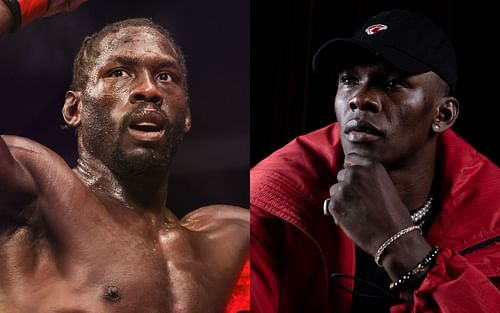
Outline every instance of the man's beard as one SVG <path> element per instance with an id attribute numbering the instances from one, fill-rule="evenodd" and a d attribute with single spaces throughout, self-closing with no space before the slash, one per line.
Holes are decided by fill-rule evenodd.
<path id="1" fill-rule="evenodd" d="M 165 178 L 168 173 L 171 163 L 179 145 L 183 138 L 184 119 L 182 118 L 172 122 L 168 119 L 163 112 L 159 111 L 167 122 L 165 126 L 165 134 L 166 142 L 159 147 L 151 148 L 144 148 L 138 153 L 130 152 L 123 150 L 123 137 L 128 131 L 128 127 L 132 116 L 143 109 L 146 105 L 139 105 L 132 111 L 127 113 L 122 119 L 118 130 L 114 125 L 111 118 L 111 105 L 101 105 L 95 106 L 88 102 L 84 107 L 87 119 L 86 126 L 79 130 L 82 132 L 82 143 L 89 153 L 98 159 L 114 173 L 119 178 L 132 181 L 146 179 L 155 180 Z"/>

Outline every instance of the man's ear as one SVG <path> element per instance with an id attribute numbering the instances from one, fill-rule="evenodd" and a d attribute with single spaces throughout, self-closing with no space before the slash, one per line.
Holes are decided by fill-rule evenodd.
<path id="1" fill-rule="evenodd" d="M 436 133 L 440 133 L 451 127 L 455 122 L 458 116 L 459 112 L 459 103 L 457 99 L 453 97 L 443 97 L 438 105 L 436 106 L 434 116 L 434 121 L 432 125 L 432 130 Z"/>
<path id="2" fill-rule="evenodd" d="M 189 106 L 186 110 L 185 122 L 184 127 L 184 132 L 186 133 L 190 131 L 191 125 L 191 116 Z"/>
<path id="3" fill-rule="evenodd" d="M 71 91 L 67 91 L 64 104 L 62 110 L 62 114 L 65 121 L 69 126 L 77 128 L 81 123 L 81 100 L 82 96 L 81 95 L 81 91 L 75 91 L 69 90 Z"/>

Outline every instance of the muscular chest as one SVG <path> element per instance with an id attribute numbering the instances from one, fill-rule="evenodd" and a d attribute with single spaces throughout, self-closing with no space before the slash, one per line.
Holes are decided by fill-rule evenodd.
<path id="1" fill-rule="evenodd" d="M 82 245 L 76 254 L 59 250 L 61 246 L 45 238 L 34 242 L 26 229 L 23 235 L 12 239 L 3 250 L 10 256 L 5 264 L 0 277 L 4 286 L 2 292 L 5 304 L 16 312 L 156 312 L 160 313 L 175 312 L 221 312 L 228 292 L 221 292 L 221 288 L 213 288 L 225 280 L 214 273 L 214 265 L 197 250 L 192 238 L 180 232 L 175 232 L 151 241 L 133 235 L 128 232 L 115 229 L 113 233 L 103 237 L 98 232 L 86 239 L 87 245 Z M 34 243 L 38 247 L 33 251 Z"/>

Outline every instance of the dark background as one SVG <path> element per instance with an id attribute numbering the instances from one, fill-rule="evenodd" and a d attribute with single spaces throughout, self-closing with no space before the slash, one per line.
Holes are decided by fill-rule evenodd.
<path id="1" fill-rule="evenodd" d="M 90 0 L 73 13 L 54 16 L 39 20 L 0 40 L 0 88 L 2 96 L 0 114 L 0 133 L 21 135 L 35 140 L 53 149 L 66 159 L 71 166 L 76 162 L 76 138 L 72 130 L 62 130 L 60 126 L 64 123 L 61 112 L 65 94 L 71 79 L 72 60 L 85 36 L 95 32 L 107 23 L 130 17 L 149 17 L 169 30 L 185 53 L 187 64 L 193 126 L 175 158 L 170 180 L 168 206 L 180 216 L 193 209 L 207 204 L 224 203 L 248 207 L 249 127 L 249 70 L 250 55 L 249 24 L 250 15 L 249 0 L 191 1 L 173 1 L 157 0 L 139 1 L 117 0 Z"/>
<path id="2" fill-rule="evenodd" d="M 381 1 L 287 0 L 265 1 L 231 0 L 208 1 L 122 0 L 90 0 L 77 11 L 40 20 L 0 40 L 0 88 L 1 94 L 0 133 L 25 136 L 40 142 L 59 152 L 72 166 L 76 159 L 76 141 L 72 131 L 60 130 L 63 120 L 60 112 L 71 77 L 71 62 L 84 37 L 110 22 L 129 17 L 149 17 L 169 29 L 186 54 L 188 69 L 193 121 L 192 130 L 181 147 L 175 160 L 170 183 L 169 206 L 181 215 L 194 208 L 211 203 L 227 203 L 248 207 L 248 168 L 296 136 L 326 125 L 334 120 L 333 111 L 326 84 L 311 69 L 311 59 L 317 48 L 330 38 L 348 35 L 369 17 L 382 10 L 394 8 L 414 9 L 428 15 L 448 31 L 457 51 L 459 66 L 459 78 L 457 94 L 461 104 L 461 111 L 454 129 L 485 155 L 500 165 L 497 109 L 500 105 L 498 72 L 500 68 L 498 21 L 499 3 L 492 1 Z M 251 153 L 249 142 L 250 116 L 251 118 Z"/>
<path id="3" fill-rule="evenodd" d="M 332 101 L 325 81 L 312 70 L 311 61 L 316 50 L 325 42 L 332 38 L 348 36 L 370 17 L 383 10 L 399 8 L 419 11 L 427 15 L 448 32 L 455 47 L 459 64 L 459 78 L 456 96 L 461 104 L 459 117 L 453 129 L 499 166 L 500 162 L 499 128 L 500 124 L 497 110 L 500 106 L 499 91 L 500 52 L 497 47 L 500 42 L 499 23 L 500 2 L 472 1 L 373 1 L 279 0 L 275 1 L 251 1 L 251 8 L 251 162 L 252 166 L 273 151 L 287 143 L 296 136 L 324 126 L 335 120 Z"/>

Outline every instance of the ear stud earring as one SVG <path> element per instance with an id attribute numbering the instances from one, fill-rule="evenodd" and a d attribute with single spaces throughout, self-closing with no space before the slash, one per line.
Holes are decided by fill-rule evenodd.
<path id="1" fill-rule="evenodd" d="M 439 126 L 439 125 L 434 123 L 432 126 L 432 127 L 434 131 L 438 131 L 440 127 Z"/>

